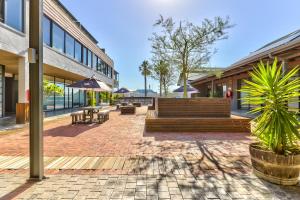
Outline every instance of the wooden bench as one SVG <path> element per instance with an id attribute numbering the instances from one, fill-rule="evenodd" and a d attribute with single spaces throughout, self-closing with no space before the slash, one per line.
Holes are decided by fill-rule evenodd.
<path id="1" fill-rule="evenodd" d="M 145 130 L 148 132 L 246 132 L 250 132 L 250 119 L 241 117 L 233 116 L 224 118 L 224 117 L 220 118 L 220 117 L 215 118 L 211 117 L 202 118 L 190 117 L 192 118 L 180 117 L 158 117 L 155 110 L 149 110 L 146 117 L 145 124 Z"/>
<path id="2" fill-rule="evenodd" d="M 101 110 L 103 111 L 99 111 L 97 114 L 97 118 L 99 123 L 103 123 L 108 120 L 109 120 L 109 115 L 110 111 L 108 110 Z"/>
<path id="3" fill-rule="evenodd" d="M 149 104 L 148 106 L 148 110 L 155 110 L 155 98 L 152 99 L 152 104 Z"/>
<path id="4" fill-rule="evenodd" d="M 134 106 L 121 106 L 120 108 L 122 116 L 124 114 L 135 114 L 136 110 L 136 107 Z"/>
<path id="5" fill-rule="evenodd" d="M 76 124 L 82 121 L 83 119 L 83 113 L 81 112 L 74 112 L 69 115 L 72 117 L 72 124 Z"/>
<path id="6" fill-rule="evenodd" d="M 139 102 L 133 102 L 133 106 L 137 107 L 141 107 L 141 103 Z"/>
<path id="7" fill-rule="evenodd" d="M 250 132 L 250 119 L 231 115 L 231 103 L 229 99 L 219 98 L 197 98 L 187 99 L 165 98 L 157 98 L 155 102 L 155 110 L 148 110 L 145 122 L 145 130 L 149 132 Z"/>

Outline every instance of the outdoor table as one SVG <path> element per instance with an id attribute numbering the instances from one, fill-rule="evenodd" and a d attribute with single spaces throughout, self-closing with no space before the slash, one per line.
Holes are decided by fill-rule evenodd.
<path id="1" fill-rule="evenodd" d="M 83 119 L 85 123 L 86 121 L 86 117 L 89 116 L 89 123 L 93 123 L 94 119 L 94 114 L 95 112 L 99 112 L 99 110 L 103 107 L 99 106 L 90 106 L 86 107 L 82 107 L 81 109 L 83 112 Z"/>

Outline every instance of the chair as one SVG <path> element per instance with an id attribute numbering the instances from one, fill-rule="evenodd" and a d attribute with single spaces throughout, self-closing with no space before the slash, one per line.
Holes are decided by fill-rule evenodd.
<path id="1" fill-rule="evenodd" d="M 82 121 L 83 113 L 81 112 L 74 112 L 69 115 L 72 117 L 72 124 L 76 124 Z"/>
<path id="2" fill-rule="evenodd" d="M 109 120 L 109 115 L 110 111 L 108 110 L 101 110 L 103 111 L 99 111 L 97 114 L 97 118 L 99 123 L 103 123 L 108 120 Z"/>

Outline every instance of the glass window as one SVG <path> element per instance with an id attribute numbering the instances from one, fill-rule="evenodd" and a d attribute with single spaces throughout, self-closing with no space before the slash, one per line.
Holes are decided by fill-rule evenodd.
<path id="1" fill-rule="evenodd" d="M 64 95 L 61 95 L 55 94 L 55 110 L 64 109 L 64 105 L 66 104 L 64 104 L 65 100 L 64 99 Z M 64 90 L 65 89 L 64 86 L 64 81 L 63 79 L 55 78 L 55 84 L 60 87 Z"/>
<path id="2" fill-rule="evenodd" d="M 80 98 L 80 104 L 81 108 L 83 106 L 85 106 L 85 91 L 81 90 L 80 91 L 80 96 L 79 94 Z"/>
<path id="3" fill-rule="evenodd" d="M 89 49 L 88 52 L 87 56 L 88 56 L 87 62 L 88 61 L 87 65 L 91 67 L 92 67 L 92 53 Z"/>
<path id="4" fill-rule="evenodd" d="M 87 48 L 83 47 L 83 54 L 82 52 L 83 59 L 82 57 L 83 64 L 87 65 Z"/>
<path id="5" fill-rule="evenodd" d="M 63 53 L 64 51 L 64 32 L 59 26 L 54 23 L 53 22 L 52 33 L 52 47 Z"/>
<path id="6" fill-rule="evenodd" d="M 78 62 L 82 62 L 82 46 L 79 42 L 75 41 L 75 58 Z"/>
<path id="7" fill-rule="evenodd" d="M 43 16 L 43 38 L 44 44 L 49 45 L 47 46 L 51 46 L 51 22 L 47 17 Z"/>
<path id="8" fill-rule="evenodd" d="M 103 72 L 103 66 L 104 62 L 99 58 L 98 65 L 99 65 L 98 68 L 98 72 L 99 70 L 102 74 Z"/>
<path id="9" fill-rule="evenodd" d="M 73 88 L 73 107 L 79 107 L 80 105 L 80 90 L 77 88 Z"/>
<path id="10" fill-rule="evenodd" d="M 72 36 L 67 33 L 66 32 L 65 38 L 66 36 L 65 41 L 65 51 L 66 55 L 72 58 L 74 58 L 74 50 L 75 40 Z"/>
<path id="11" fill-rule="evenodd" d="M 108 66 L 105 62 L 104 64 L 104 73 L 107 77 L 108 73 Z"/>
<path id="12" fill-rule="evenodd" d="M 20 31 L 23 31 L 24 7 L 24 1 L 22 0 L 5 0 L 5 23 L 10 26 Z"/>
<path id="13" fill-rule="evenodd" d="M 65 80 L 65 91 L 64 89 L 65 97 L 65 108 L 72 108 L 72 99 L 73 101 L 72 94 L 72 88 L 67 87 L 67 85 L 69 85 L 73 82 L 71 81 Z"/>
<path id="14" fill-rule="evenodd" d="M 54 110 L 54 93 L 52 92 L 49 94 L 45 94 L 44 93 L 43 108 L 45 111 L 49 111 Z M 43 76 L 44 80 L 49 82 L 50 83 L 54 83 L 54 77 L 48 76 L 44 76 L 44 78 Z"/>
<path id="15" fill-rule="evenodd" d="M 94 69 L 98 69 L 97 68 L 98 57 L 94 54 L 93 55 L 93 65 L 92 65 Z"/>
<path id="16" fill-rule="evenodd" d="M 4 0 L 0 0 L 0 22 L 4 22 Z"/>

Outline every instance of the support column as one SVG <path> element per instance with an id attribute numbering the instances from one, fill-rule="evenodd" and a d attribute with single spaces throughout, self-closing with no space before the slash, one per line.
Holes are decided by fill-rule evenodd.
<path id="1" fill-rule="evenodd" d="M 30 11 L 29 36 L 29 47 L 35 49 L 37 54 L 36 53 L 37 59 L 35 63 L 30 63 L 29 72 L 30 103 L 30 178 L 37 180 L 42 180 L 44 176 L 43 155 L 43 114 L 42 105 L 43 97 L 42 99 L 43 89 L 42 85 L 43 77 L 43 50 L 42 27 L 43 0 L 30 0 Z"/>
<path id="2" fill-rule="evenodd" d="M 21 57 L 23 58 L 19 58 L 18 65 L 18 103 L 28 103 L 27 92 L 29 88 L 29 64 L 27 60 L 27 57 L 25 58 Z M 26 57 L 27 55 L 27 54 L 25 55 Z"/>
<path id="3" fill-rule="evenodd" d="M 5 113 L 5 67 L 1 65 L 0 66 L 0 117 L 4 117 Z"/>
<path id="4" fill-rule="evenodd" d="M 28 122 L 29 120 L 29 101 L 28 97 L 29 87 L 29 64 L 27 59 L 27 55 L 26 53 L 25 57 L 19 58 L 18 63 L 18 102 L 16 106 L 16 123 L 19 124 L 24 124 Z"/>

